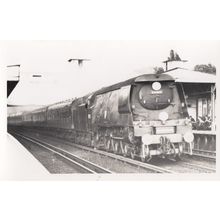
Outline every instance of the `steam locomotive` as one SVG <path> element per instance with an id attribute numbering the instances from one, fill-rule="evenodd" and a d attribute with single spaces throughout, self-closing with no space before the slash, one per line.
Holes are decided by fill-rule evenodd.
<path id="1" fill-rule="evenodd" d="M 179 159 L 184 150 L 192 151 L 194 137 L 192 131 L 192 126 L 188 117 L 186 102 L 182 85 L 178 83 L 168 74 L 145 74 L 96 91 L 83 97 L 58 103 L 33 111 L 8 117 L 8 122 L 9 126 L 16 126 L 33 127 L 53 131 L 57 134 L 69 139 L 75 143 L 90 146 L 97 149 L 102 149 L 133 158 L 138 157 L 143 161 L 149 161 L 153 156 L 166 157 L 171 157 Z"/>

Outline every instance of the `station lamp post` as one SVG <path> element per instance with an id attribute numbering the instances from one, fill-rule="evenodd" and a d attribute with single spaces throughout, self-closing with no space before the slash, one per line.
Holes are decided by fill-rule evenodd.
<path id="1" fill-rule="evenodd" d="M 81 67 L 83 66 L 83 62 L 86 61 L 90 61 L 90 59 L 83 59 L 79 58 L 78 59 L 76 58 L 72 58 L 74 59 L 69 59 L 68 62 L 76 62 L 74 61 L 78 62 L 78 66 Z"/>

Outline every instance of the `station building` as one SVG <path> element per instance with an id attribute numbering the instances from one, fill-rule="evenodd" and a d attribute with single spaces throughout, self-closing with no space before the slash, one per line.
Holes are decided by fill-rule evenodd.
<path id="1" fill-rule="evenodd" d="M 216 75 L 195 71 L 193 71 L 181 68 L 175 68 L 166 72 L 176 80 L 174 81 L 179 82 L 182 84 L 186 99 L 187 103 L 187 106 L 189 114 L 195 121 L 200 117 L 204 117 L 208 116 L 211 119 L 212 123 L 212 127 L 211 131 L 216 129 L 216 116 L 215 112 L 216 104 Z"/>
<path id="2" fill-rule="evenodd" d="M 178 82 L 182 84 L 186 99 L 188 112 L 191 117 L 196 122 L 200 120 L 207 118 L 210 122 L 210 127 L 194 126 L 194 132 L 195 140 L 194 142 L 195 146 L 195 150 L 204 150 L 208 152 L 216 150 L 216 80 L 216 75 L 195 71 L 190 70 L 180 67 L 176 67 L 165 72 L 174 78 L 176 82 Z"/>

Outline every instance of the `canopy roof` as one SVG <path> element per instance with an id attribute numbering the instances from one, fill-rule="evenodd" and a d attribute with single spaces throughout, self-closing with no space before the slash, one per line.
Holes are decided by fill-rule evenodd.
<path id="1" fill-rule="evenodd" d="M 195 71 L 185 69 L 181 68 L 177 68 L 170 70 L 164 73 L 168 74 L 174 78 L 176 82 L 189 83 L 216 83 L 216 75 Z"/>

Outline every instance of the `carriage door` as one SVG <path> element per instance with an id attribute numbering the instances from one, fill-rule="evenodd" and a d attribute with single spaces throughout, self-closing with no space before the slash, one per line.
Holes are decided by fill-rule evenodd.
<path id="1" fill-rule="evenodd" d="M 72 106 L 71 111 L 71 115 L 72 113 L 71 117 L 72 115 L 71 120 L 72 120 L 71 123 L 71 129 L 75 129 L 76 117 L 76 110 L 75 106 Z"/>
<path id="2" fill-rule="evenodd" d="M 89 99 L 86 105 L 87 109 L 87 119 L 88 127 L 88 131 L 91 131 L 92 129 L 92 108 L 90 106 L 90 101 Z"/>

